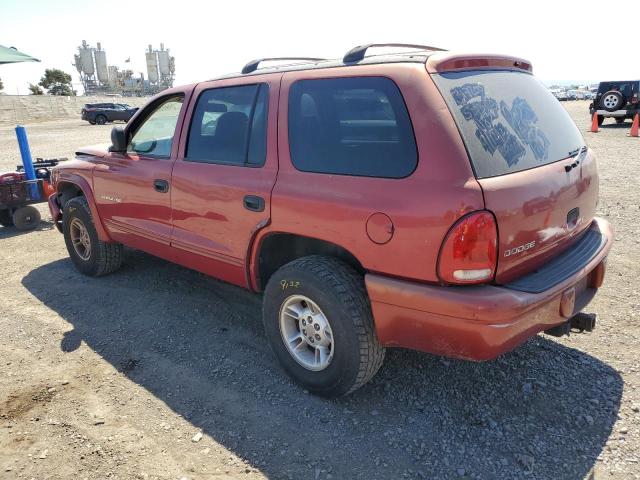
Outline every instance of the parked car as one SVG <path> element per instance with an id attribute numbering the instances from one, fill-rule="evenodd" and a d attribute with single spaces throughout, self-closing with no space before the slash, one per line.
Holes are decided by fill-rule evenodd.
<path id="1" fill-rule="evenodd" d="M 566 101 L 570 99 L 565 90 L 559 89 L 554 89 L 550 91 L 556 99 L 560 101 Z"/>
<path id="2" fill-rule="evenodd" d="M 573 90 L 567 90 L 567 96 L 572 100 L 584 100 L 586 97 L 586 92 L 582 90 L 571 89 Z"/>
<path id="3" fill-rule="evenodd" d="M 597 113 L 598 125 L 602 125 L 605 118 L 615 118 L 617 123 L 622 123 L 627 119 L 632 119 L 638 113 L 640 113 L 640 104 L 639 100 L 640 90 L 640 80 L 634 80 L 632 81 L 609 81 L 600 83 L 593 102 L 589 106 L 590 115 Z"/>
<path id="4" fill-rule="evenodd" d="M 264 67 L 262 59 L 248 63 L 239 74 L 166 90 L 156 96 L 124 126 L 114 127 L 110 149 L 83 148 L 75 159 L 53 170 L 56 193 L 49 198 L 50 211 L 78 271 L 93 277 L 117 271 L 123 260 L 124 244 L 262 294 L 264 327 L 267 340 L 287 373 L 311 392 L 326 396 L 346 395 L 371 380 L 382 364 L 386 347 L 404 347 L 463 359 L 487 360 L 511 350 L 541 331 L 560 336 L 574 329 L 591 331 L 596 318 L 581 312 L 601 286 L 613 235 L 608 221 L 595 217 L 598 192 L 596 159 L 567 113 L 532 73 L 529 61 L 507 56 L 457 54 L 414 45 L 411 53 L 364 56 L 375 44 L 353 48 L 340 60 L 305 59 L 308 63 Z"/>
<path id="5" fill-rule="evenodd" d="M 102 125 L 108 122 L 119 121 L 128 122 L 138 110 L 138 107 L 132 107 L 126 104 L 116 103 L 97 103 L 95 104 L 85 104 L 84 108 L 81 111 L 81 119 L 87 121 L 91 124 L 97 124 Z"/>

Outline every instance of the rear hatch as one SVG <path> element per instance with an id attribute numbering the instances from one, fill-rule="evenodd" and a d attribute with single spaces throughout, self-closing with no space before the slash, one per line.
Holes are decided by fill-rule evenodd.
<path id="1" fill-rule="evenodd" d="M 568 113 L 546 87 L 530 73 L 522 69 L 487 70 L 489 69 L 433 73 L 432 77 L 446 101 L 463 139 L 477 179 L 482 188 L 486 208 L 495 214 L 498 230 L 498 257 L 496 283 L 505 283 L 534 270 L 572 245 L 590 225 L 595 214 L 598 191 L 598 177 L 595 159 Z"/>

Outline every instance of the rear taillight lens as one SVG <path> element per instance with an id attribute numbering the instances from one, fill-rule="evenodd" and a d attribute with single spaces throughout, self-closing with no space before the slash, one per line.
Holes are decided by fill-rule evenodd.
<path id="1" fill-rule="evenodd" d="M 453 284 L 472 284 L 485 283 L 491 281 L 495 274 L 497 259 L 497 228 L 494 216 L 488 211 L 478 211 L 467 215 L 456 222 L 448 233 L 441 247 L 438 264 L 438 276 L 442 281 Z"/>

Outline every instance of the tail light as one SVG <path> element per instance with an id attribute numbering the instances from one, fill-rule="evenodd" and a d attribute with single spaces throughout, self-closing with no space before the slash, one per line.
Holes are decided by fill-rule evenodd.
<path id="1" fill-rule="evenodd" d="M 631 103 L 634 104 L 638 103 L 638 93 L 634 93 L 634 94 L 631 100 Z"/>
<path id="2" fill-rule="evenodd" d="M 442 281 L 453 284 L 472 284 L 485 283 L 491 281 L 495 274 L 497 262 L 497 247 L 498 239 L 496 222 L 494 217 L 489 211 L 476 211 L 462 218 L 455 223 L 448 233 L 441 247 L 438 263 L 438 276 Z"/>

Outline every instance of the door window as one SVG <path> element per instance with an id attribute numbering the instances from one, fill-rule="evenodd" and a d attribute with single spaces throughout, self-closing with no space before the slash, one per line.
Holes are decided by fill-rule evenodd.
<path id="1" fill-rule="evenodd" d="M 192 118 L 185 157 L 186 161 L 251 166 L 260 166 L 264 164 L 266 153 L 266 122 L 268 106 L 268 85 L 246 85 L 205 90 L 198 99 Z"/>
<path id="2" fill-rule="evenodd" d="M 309 172 L 389 178 L 402 178 L 411 174 L 417 166 L 417 147 L 408 111 L 398 88 L 391 79 L 380 77 L 351 77 L 297 81 L 291 86 L 289 97 L 289 140 L 292 162 L 298 170 Z"/>
<path id="3" fill-rule="evenodd" d="M 127 151 L 141 155 L 159 158 L 168 158 L 171 153 L 172 142 L 174 137 L 177 123 L 183 101 L 183 95 L 169 98 L 163 101 L 154 107 L 149 115 L 144 119 L 142 124 L 136 129 L 128 145 Z"/>

